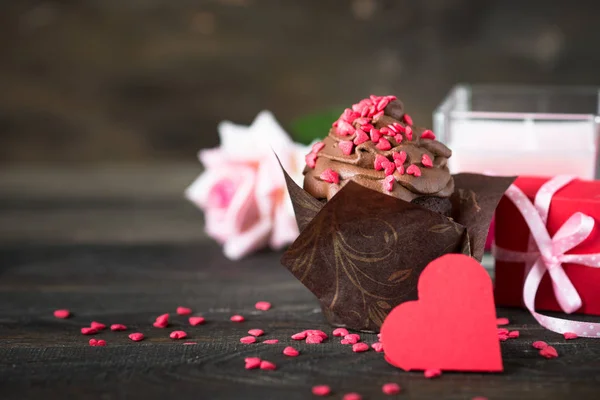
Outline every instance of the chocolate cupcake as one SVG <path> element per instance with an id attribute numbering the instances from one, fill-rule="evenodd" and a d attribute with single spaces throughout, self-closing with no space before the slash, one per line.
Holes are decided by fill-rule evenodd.
<path id="1" fill-rule="evenodd" d="M 369 189 L 418 205 L 447 216 L 451 213 L 452 205 L 449 198 L 454 193 L 454 181 L 447 166 L 449 158 L 452 154 L 451 150 L 438 141 L 431 130 L 414 127 L 411 117 L 405 113 L 403 104 L 393 96 L 371 96 L 345 110 L 333 126 L 324 140 L 315 144 L 311 153 L 306 156 L 307 166 L 305 170 L 304 189 L 317 199 L 328 201 L 334 196 L 349 182 L 354 182 Z"/>

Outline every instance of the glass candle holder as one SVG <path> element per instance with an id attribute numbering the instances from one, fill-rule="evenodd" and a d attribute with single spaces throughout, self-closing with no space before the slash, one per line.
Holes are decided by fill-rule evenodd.
<path id="1" fill-rule="evenodd" d="M 454 87 L 444 101 L 434 112 L 434 131 L 439 140 L 447 144 L 454 152 L 448 164 L 452 173 L 471 172 L 500 175 L 554 176 L 560 174 L 571 174 L 584 179 L 598 178 L 598 146 L 600 135 L 600 88 L 584 87 L 546 87 L 467 85 L 459 85 Z"/>

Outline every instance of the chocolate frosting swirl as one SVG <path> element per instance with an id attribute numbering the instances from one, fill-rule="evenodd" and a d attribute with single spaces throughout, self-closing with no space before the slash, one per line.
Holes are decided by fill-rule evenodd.
<path id="1" fill-rule="evenodd" d="M 365 187 L 409 202 L 419 197 L 428 196 L 447 198 L 454 192 L 454 181 L 447 166 L 448 160 L 452 153 L 450 149 L 436 139 L 430 130 L 425 138 L 421 138 L 426 129 L 412 127 L 412 136 L 403 133 L 399 144 L 398 137 L 394 132 L 383 130 L 396 136 L 388 136 L 385 132 L 382 137 L 388 140 L 391 146 L 390 150 L 381 150 L 371 139 L 354 146 L 352 152 L 347 156 L 339 146 L 340 142 L 355 141 L 364 118 L 356 118 L 356 114 L 349 120 L 355 120 L 352 124 L 355 132 L 344 132 L 334 126 L 323 141 L 324 147 L 318 151 L 314 168 L 307 166 L 305 170 L 304 189 L 317 199 L 331 199 L 348 181 L 353 181 Z M 386 105 L 382 113 L 371 107 L 371 115 L 367 115 L 369 122 L 376 130 L 398 124 L 405 128 L 412 125 L 412 119 L 405 114 L 403 104 L 391 96 L 385 96 L 389 99 L 395 99 Z M 402 168 L 396 168 L 393 173 L 394 181 L 392 185 L 386 184 L 386 171 L 374 169 L 377 155 L 386 157 L 388 161 L 394 163 L 393 152 L 405 152 L 407 156 Z M 329 168 L 339 175 L 339 183 L 331 183 L 320 176 Z M 416 165 L 420 171 L 420 176 L 410 175 L 407 170 L 410 165 Z M 431 166 L 423 164 L 423 155 L 428 156 L 432 162 Z M 360 104 L 369 103 L 367 99 L 353 106 L 354 110 L 361 111 Z M 378 98 L 372 95 L 370 104 L 376 103 Z M 338 121 L 343 119 L 344 115 Z"/>

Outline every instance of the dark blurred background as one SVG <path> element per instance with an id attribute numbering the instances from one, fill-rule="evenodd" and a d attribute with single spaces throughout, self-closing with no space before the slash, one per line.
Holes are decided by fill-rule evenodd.
<path id="1" fill-rule="evenodd" d="M 194 162 L 197 149 L 217 144 L 216 125 L 222 118 L 248 124 L 261 109 L 271 109 L 287 129 L 299 117 L 351 103 L 371 93 L 394 93 L 402 97 L 417 120 L 429 125 L 432 111 L 455 82 L 490 82 L 600 85 L 600 38 L 600 1 L 414 0 L 210 0 L 83 0 L 1 1 L 0 7 L 0 162 L 5 165 L 40 163 L 75 164 L 117 162 Z"/>

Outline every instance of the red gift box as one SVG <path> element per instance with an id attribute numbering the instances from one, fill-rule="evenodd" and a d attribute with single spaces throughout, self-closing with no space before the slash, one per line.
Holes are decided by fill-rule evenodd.
<path id="1" fill-rule="evenodd" d="M 581 212 L 593 218 L 596 222 L 590 235 L 586 240 L 565 254 L 589 254 L 600 253 L 600 195 L 600 181 L 590 181 L 574 180 L 561 189 L 552 197 L 546 226 L 551 237 L 555 234 L 562 225 L 576 212 Z M 504 195 L 496 211 L 495 239 L 497 247 L 527 253 L 530 233 L 528 226 L 520 212 L 510 199 Z M 523 287 L 525 276 L 525 263 L 519 262 L 496 261 L 495 296 L 497 306 L 523 306 Z M 563 263 L 563 267 L 582 300 L 582 307 L 576 312 L 587 314 L 600 315 L 600 269 L 582 265 Z M 537 292 L 535 305 L 537 310 L 562 311 L 556 300 L 551 280 L 546 272 Z M 536 194 L 548 178 L 520 177 L 514 182 L 533 203 Z"/>

